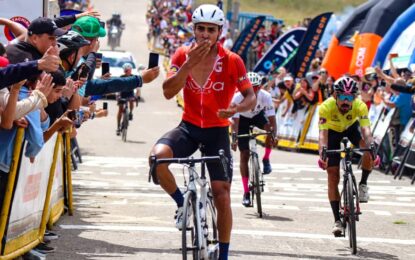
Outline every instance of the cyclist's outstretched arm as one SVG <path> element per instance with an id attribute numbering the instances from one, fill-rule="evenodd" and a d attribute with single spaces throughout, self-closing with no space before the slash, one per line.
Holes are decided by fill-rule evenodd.
<path id="1" fill-rule="evenodd" d="M 369 145 L 373 143 L 373 137 L 371 132 L 370 127 L 366 126 L 365 127 L 361 127 L 362 137 L 365 142 L 367 147 L 369 147 Z"/>
<path id="2" fill-rule="evenodd" d="M 163 83 L 163 93 L 166 99 L 170 99 L 177 95 L 184 86 L 185 86 L 186 80 L 191 70 L 191 67 L 185 62 L 181 68 L 172 76 L 166 79 Z"/>
<path id="3" fill-rule="evenodd" d="M 320 158 L 322 155 L 322 151 L 323 147 L 327 147 L 328 145 L 328 130 L 324 129 L 319 131 L 319 152 Z"/>

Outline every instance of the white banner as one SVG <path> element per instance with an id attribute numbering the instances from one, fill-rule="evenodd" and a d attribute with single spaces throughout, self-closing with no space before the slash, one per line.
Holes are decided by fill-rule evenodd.
<path id="1" fill-rule="evenodd" d="M 382 114 L 381 114 L 379 119 L 377 123 L 376 129 L 375 129 L 373 134 L 373 138 L 376 144 L 380 144 L 388 129 L 392 119 L 393 115 L 395 112 L 395 108 L 393 108 L 389 110 L 386 115 Z"/>
<path id="2" fill-rule="evenodd" d="M 54 207 L 58 201 L 64 198 L 64 180 L 63 175 L 64 177 L 63 166 L 63 149 L 62 142 L 59 146 L 58 151 L 57 161 L 55 170 L 54 175 L 51 197 L 50 208 Z"/>
<path id="3" fill-rule="evenodd" d="M 315 110 L 306 135 L 304 142 L 307 143 L 314 143 L 318 144 L 319 138 L 319 106 L 317 106 Z"/>
<path id="4" fill-rule="evenodd" d="M 371 123 L 371 130 L 372 134 L 374 131 L 375 126 L 376 128 L 376 123 L 380 117 L 382 112 L 384 111 L 382 110 L 386 107 L 384 103 L 383 102 L 378 105 L 372 104 L 369 110 L 369 119 Z"/>
<path id="5" fill-rule="evenodd" d="M 276 115 L 277 131 L 277 137 L 279 141 L 279 146 L 294 148 L 297 143 L 297 141 L 300 132 L 303 127 L 306 118 L 305 116 L 306 112 L 306 108 L 299 110 L 293 114 L 291 112 L 293 103 L 283 118 L 282 114 L 288 105 L 288 101 L 286 99 L 279 107 Z"/>
<path id="6" fill-rule="evenodd" d="M 44 0 L 0 0 L 0 17 L 10 19 L 18 23 L 27 28 L 32 20 L 33 20 L 44 15 Z M 0 26 L 0 42 L 7 45 L 7 42 L 12 40 L 14 37 L 8 29 L 3 26 Z"/>
<path id="7" fill-rule="evenodd" d="M 39 154 L 36 157 L 34 163 L 30 162 L 29 158 L 24 156 L 25 150 L 23 150 L 21 164 L 18 170 L 18 179 L 12 204 L 10 215 L 10 219 L 8 228 L 6 241 L 13 240 L 21 235 L 36 229 L 40 227 L 47 189 L 50 171 L 53 160 L 54 149 L 57 137 L 56 133 L 43 147 Z"/>
<path id="8" fill-rule="evenodd" d="M 409 143 L 412 139 L 413 133 L 410 132 L 410 127 L 415 119 L 413 118 L 411 118 L 407 124 L 405 128 L 400 137 L 399 144 L 403 147 L 408 147 Z"/>

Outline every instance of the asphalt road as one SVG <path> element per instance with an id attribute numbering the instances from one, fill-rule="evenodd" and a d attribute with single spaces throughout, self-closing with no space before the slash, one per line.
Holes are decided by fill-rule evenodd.
<path id="1" fill-rule="evenodd" d="M 162 97 L 161 84 L 164 78 L 164 72 L 156 81 L 143 87 L 142 94 L 145 100 L 134 112 L 134 118 L 128 132 L 128 142 L 124 143 L 115 134 L 115 117 L 117 108 L 115 101 L 109 101 L 109 117 L 88 122 L 79 130 L 78 139 L 85 161 L 73 175 L 75 206 L 75 216 L 63 216 L 54 229 L 61 237 L 50 244 L 57 250 L 48 255 L 47 259 L 180 259 L 180 241 L 181 233 L 174 229 L 173 215 L 175 210 L 174 202 L 159 187 L 147 182 L 147 157 L 152 146 L 161 135 L 178 124 L 181 112 L 174 100 L 167 101 Z M 266 190 L 263 197 L 264 219 L 258 219 L 253 208 L 243 208 L 241 204 L 242 189 L 237 162 L 235 167 L 232 191 L 232 204 L 234 220 L 230 259 L 354 259 L 358 258 L 373 259 L 415 259 L 415 186 L 411 186 L 407 180 L 396 181 L 380 172 L 374 172 L 369 180 L 371 199 L 369 203 L 361 206 L 363 214 L 357 226 L 358 242 L 358 256 L 350 256 L 347 240 L 332 237 L 331 230 L 333 220 L 327 197 L 326 174 L 316 167 L 317 155 L 274 150 L 271 156 L 273 173 L 266 177 Z M 108 19 L 112 12 L 120 12 L 126 24 L 121 49 L 133 51 L 139 63 L 147 64 L 148 60 L 146 37 L 147 27 L 144 20 L 147 1 L 128 0 L 118 1 L 100 0 L 94 2 L 104 19 Z M 175 168 L 177 182 L 182 185 L 183 179 L 180 169 Z M 103 49 L 107 48 L 104 39 L 101 45 Z M 360 180 L 360 171 L 355 173 Z M 236 163 L 239 157 L 235 154 Z"/>

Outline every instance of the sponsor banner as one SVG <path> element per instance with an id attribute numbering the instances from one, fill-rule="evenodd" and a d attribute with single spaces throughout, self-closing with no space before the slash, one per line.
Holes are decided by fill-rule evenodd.
<path id="1" fill-rule="evenodd" d="M 297 148 L 297 141 L 300 133 L 303 127 L 306 116 L 306 108 L 299 110 L 293 114 L 291 113 L 292 105 L 287 113 L 283 117 L 283 113 L 286 109 L 288 105 L 288 101 L 286 100 L 280 104 L 276 116 L 277 130 L 278 146 L 282 147 L 291 148 Z"/>
<path id="2" fill-rule="evenodd" d="M 377 104 L 379 105 L 372 104 L 368 112 L 369 119 L 371 123 L 371 132 L 373 133 L 376 127 L 377 127 L 377 123 L 385 109 L 386 109 L 386 107 L 384 103 Z"/>
<path id="3" fill-rule="evenodd" d="M 56 219 L 57 216 L 53 213 L 59 214 L 63 209 L 64 191 L 64 171 L 63 166 L 64 166 L 63 162 L 64 160 L 63 145 L 61 141 L 58 149 L 58 153 L 56 167 L 55 169 L 53 182 L 51 196 L 50 209 L 52 209 L 51 218 Z M 56 210 L 56 209 L 59 205 L 60 210 Z"/>
<path id="4" fill-rule="evenodd" d="M 306 31 L 306 28 L 301 27 L 299 28 L 295 28 L 288 31 L 276 40 L 275 42 L 258 62 L 255 66 L 254 69 L 255 72 L 262 72 L 266 74 L 269 72 L 273 64 L 274 64 L 276 68 L 280 67 L 286 60 L 288 58 L 296 51 L 299 46 L 302 39 Z"/>
<path id="5" fill-rule="evenodd" d="M 0 0 L 0 17 L 10 19 L 17 22 L 23 26 L 27 28 L 32 20 L 33 20 L 44 15 L 44 0 Z M 0 43 L 6 44 L 10 41 L 14 39 L 14 36 L 7 27 L 0 26 Z"/>
<path id="6" fill-rule="evenodd" d="M 376 144 L 380 144 L 388 129 L 392 119 L 393 115 L 395 112 L 395 108 L 393 108 L 386 113 L 382 113 L 378 121 L 373 133 L 373 138 Z"/>
<path id="7" fill-rule="evenodd" d="M 407 124 L 405 128 L 400 137 L 400 139 L 399 144 L 403 147 L 408 147 L 408 146 L 411 141 L 414 134 L 415 133 L 411 133 L 409 129 L 415 119 L 415 118 L 411 118 Z M 412 147 L 414 144 L 414 142 L 412 142 Z"/>
<path id="8" fill-rule="evenodd" d="M 323 34 L 332 14 L 331 12 L 327 12 L 319 15 L 312 20 L 299 46 L 297 51 L 297 55 L 292 59 L 290 63 L 289 70 L 296 78 L 303 78 L 307 72 L 311 63 L 314 58 L 316 52 L 319 48 L 319 44 L 322 38 Z"/>
<path id="9" fill-rule="evenodd" d="M 312 150 L 318 150 L 319 146 L 319 106 L 315 106 L 317 107 L 313 110 L 310 111 L 314 113 L 311 115 L 307 115 L 312 117 L 309 125 L 308 130 L 305 136 L 304 143 L 300 145 L 302 146 L 300 148 Z"/>
<path id="10" fill-rule="evenodd" d="M 6 242 L 18 238 L 24 234 L 34 230 L 39 229 L 41 222 L 46 196 L 50 172 L 53 160 L 54 149 L 57 138 L 57 134 L 55 134 L 43 147 L 39 154 L 36 156 L 35 160 L 32 164 L 29 158 L 22 156 L 20 167 L 18 170 L 18 178 L 16 186 L 10 214 L 10 218 L 7 233 Z"/>
<path id="11" fill-rule="evenodd" d="M 266 16 L 258 16 L 258 17 L 251 19 L 249 23 L 240 34 L 235 43 L 232 47 L 231 51 L 237 53 L 245 62 L 246 60 L 247 52 L 252 42 L 256 36 L 261 26 L 265 20 Z"/>

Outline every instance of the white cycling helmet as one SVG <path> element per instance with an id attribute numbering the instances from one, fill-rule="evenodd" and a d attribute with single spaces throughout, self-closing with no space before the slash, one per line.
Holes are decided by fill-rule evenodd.
<path id="1" fill-rule="evenodd" d="M 134 66 L 130 63 L 124 63 L 122 67 L 124 70 L 132 69 L 133 67 Z"/>
<path id="2" fill-rule="evenodd" d="M 262 77 L 257 73 L 253 72 L 249 72 L 248 71 L 247 76 L 253 87 L 254 86 L 260 86 L 261 84 Z"/>
<path id="3" fill-rule="evenodd" d="M 215 24 L 221 26 L 223 26 L 225 22 L 225 17 L 223 12 L 220 8 L 215 5 L 208 4 L 204 4 L 200 6 L 193 12 L 192 16 L 192 20 L 193 24 L 202 23 L 210 23 Z"/>

